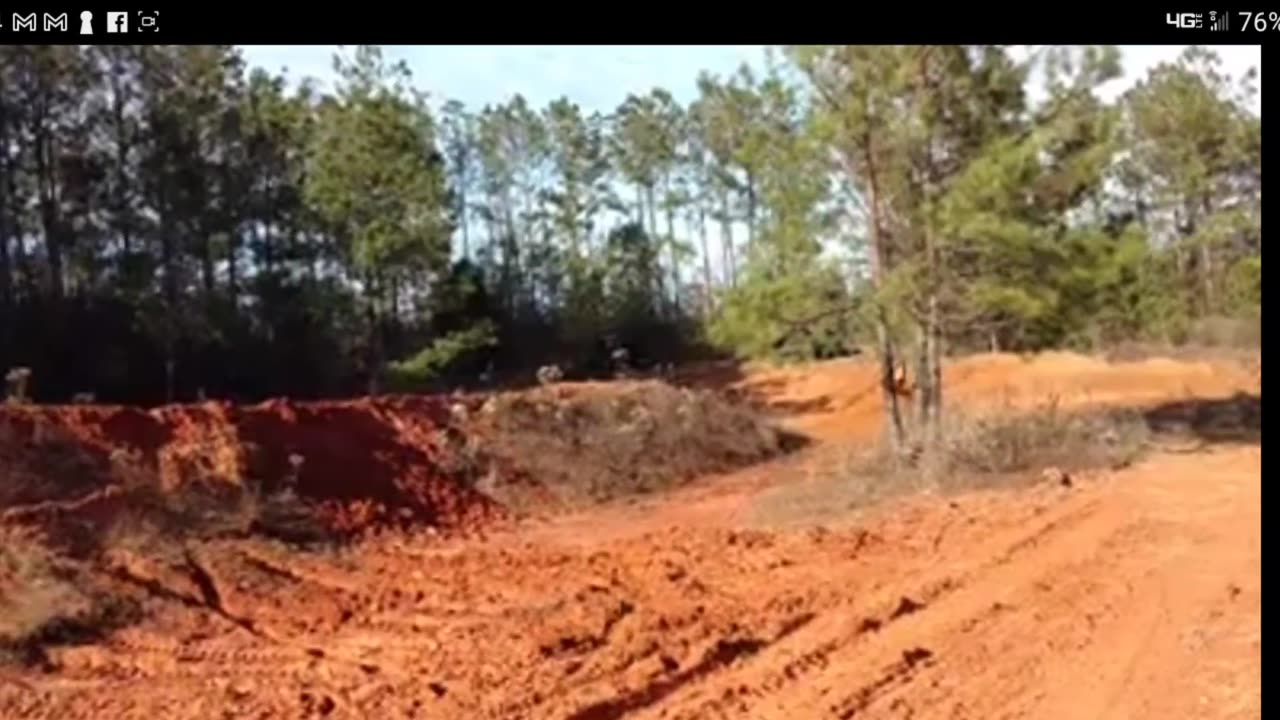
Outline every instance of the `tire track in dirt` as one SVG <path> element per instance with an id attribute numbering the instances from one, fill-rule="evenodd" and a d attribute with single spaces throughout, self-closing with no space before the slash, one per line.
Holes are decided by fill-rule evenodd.
<path id="1" fill-rule="evenodd" d="M 1188 529 L 1157 504 L 1152 512 L 1150 489 L 1101 489 L 1099 498 L 1076 504 L 967 573 L 954 574 L 946 592 L 920 595 L 919 609 L 889 621 L 869 624 L 858 619 L 857 606 L 827 611 L 791 639 L 790 646 L 775 645 L 673 703 L 633 717 L 856 717 L 868 713 L 875 717 L 1104 717 L 1131 702 L 1131 679 L 1142 672 L 1165 683 L 1182 681 L 1179 673 L 1152 673 L 1153 651 L 1174 651 L 1170 637 L 1192 620 L 1172 606 L 1171 583 L 1180 584 L 1181 563 L 1171 568 L 1155 561 Z M 1166 462 L 1146 471 L 1142 479 L 1167 492 L 1175 481 L 1183 483 L 1174 507 L 1203 500 L 1204 490 L 1189 482 L 1196 470 Z M 1230 483 L 1240 491 L 1229 528 L 1240 524 L 1238 514 L 1249 510 L 1248 484 L 1257 484 L 1257 474 L 1237 471 Z M 1056 667 L 1074 656 L 1089 658 L 1076 682 L 1055 683 Z M 975 642 L 975 636 L 989 633 L 1017 639 L 989 655 L 990 642 Z M 1238 577 L 1256 573 L 1261 566 L 1245 561 L 1233 567 Z M 974 669 L 988 667 L 989 681 L 962 682 Z M 1230 542 L 1188 549 L 1188 559 L 1197 552 L 1227 550 Z M 1103 680 L 1082 682 L 1104 666 Z M 1177 467 L 1176 481 L 1157 477 Z M 1062 686 L 1060 698 L 1043 692 Z M 1196 607 L 1195 603 L 1177 602 L 1176 608 Z M 1186 716 L 1187 708 L 1164 716 Z M 978 556 L 1002 546 L 995 542 Z"/>
<path id="2" fill-rule="evenodd" d="M 1038 718 L 1252 718 L 1260 716 L 1260 448 L 1237 447 L 1150 459 L 1119 473 L 1084 479 L 1070 489 L 1051 487 L 892 501 L 856 519 L 857 527 L 744 530 L 742 510 L 763 487 L 801 475 L 815 455 L 806 453 L 631 505 L 599 509 L 538 527 L 505 530 L 477 540 L 387 532 L 339 554 L 288 553 L 233 541 L 207 545 L 201 565 L 216 573 L 217 601 L 270 633 L 258 638 L 204 608 L 197 588 L 180 585 L 194 603 L 150 598 L 148 619 L 95 644 L 58 650 L 55 675 L 23 674 L 24 685 L 0 679 L 0 717 L 69 718 L 339 717 L 620 720 L 648 718 Z"/>
<path id="3" fill-rule="evenodd" d="M 1060 663 L 1060 672 L 1076 685 L 1097 684 L 1099 691 L 1085 696 L 1099 699 L 1084 708 L 1100 718 L 1183 716 L 1256 717 L 1260 715 L 1260 598 L 1261 546 L 1260 449 L 1249 448 L 1201 455 L 1193 465 L 1170 457 L 1152 465 L 1150 472 L 1162 475 L 1156 481 L 1132 488 L 1135 496 L 1165 527 L 1140 573 L 1129 574 L 1137 588 L 1134 615 L 1114 624 L 1109 637 L 1117 641 L 1105 656 L 1087 655 L 1079 662 Z M 1081 707 L 1080 699 L 1059 691 L 1045 701 L 1046 714 L 1064 716 L 1066 707 Z M 1234 669 L 1224 677 L 1211 668 L 1224 665 Z"/>
<path id="4" fill-rule="evenodd" d="M 299 561 L 296 581 L 275 572 L 271 584 L 244 584 L 245 572 L 265 573 L 231 544 L 214 549 L 221 584 L 264 627 L 282 627 L 288 617 L 314 628 L 276 645 L 223 625 L 181 620 L 192 610 L 174 602 L 149 625 L 128 629 L 106 645 L 65 651 L 61 679 L 94 684 L 36 692 L 0 687 L 0 714 L 69 717 L 205 717 L 219 707 L 238 715 L 376 717 L 640 719 L 691 718 L 889 717 L 893 718 L 1254 717 L 1246 699 L 1261 683 L 1239 665 L 1260 639 L 1259 450 L 1233 449 L 1143 463 L 1112 478 L 1061 488 L 912 502 L 877 514 L 857 529 L 778 532 L 680 528 L 580 546 L 474 543 L 440 556 L 439 565 L 414 576 L 393 547 L 365 549 L 342 559 L 342 582 L 357 594 L 313 583 L 304 576 L 337 577 L 337 559 Z M 309 620 L 337 596 L 351 616 L 332 627 Z M 1203 696 L 1225 712 L 1195 712 Z M 136 690 L 106 693 L 101 681 Z M 481 607 L 464 614 L 466 597 Z"/>
<path id="5" fill-rule="evenodd" d="M 734 717 L 772 698 L 795 694 L 797 686 L 840 684 L 826 679 L 851 654 L 865 655 L 868 647 L 891 646 L 897 633 L 893 628 L 959 594 L 989 597 L 989 582 L 986 575 L 1051 541 L 1061 544 L 1087 523 L 1104 530 L 1114 526 L 1116 517 L 1099 515 L 1099 502 L 1086 498 L 1075 498 L 1038 519 L 1032 529 L 1017 528 L 988 540 L 985 546 L 969 553 L 978 560 L 965 565 L 943 558 L 942 570 L 928 569 L 904 574 L 897 581 L 865 598 L 853 596 L 840 606 L 825 611 L 784 646 L 770 646 L 770 657 L 758 656 L 729 677 L 693 691 L 685 701 L 691 708 L 672 717 Z M 858 673 L 870 678 L 835 713 L 852 713 L 873 700 L 883 686 L 930 663 L 933 652 L 924 647 L 906 646 L 872 670 L 860 667 Z M 778 669 L 775 654 L 797 658 Z"/>

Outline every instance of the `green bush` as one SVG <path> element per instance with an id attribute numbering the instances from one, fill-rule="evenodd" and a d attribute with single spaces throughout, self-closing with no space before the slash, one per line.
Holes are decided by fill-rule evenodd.
<path id="1" fill-rule="evenodd" d="M 387 371 L 389 385 L 394 389 L 402 391 L 424 389 L 451 365 L 471 352 L 496 345 L 496 330 L 492 323 L 483 321 L 467 329 L 447 334 L 438 338 L 425 348 L 406 360 L 391 363 Z"/>

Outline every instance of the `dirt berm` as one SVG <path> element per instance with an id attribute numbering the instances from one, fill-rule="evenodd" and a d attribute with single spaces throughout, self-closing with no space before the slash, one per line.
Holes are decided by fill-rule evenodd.
<path id="1" fill-rule="evenodd" d="M 0 406 L 0 459 L 9 478 L 0 494 L 0 506 L 10 507 L 50 501 L 71 501 L 148 475 L 162 492 L 181 494 L 203 486 L 229 485 L 269 494 L 287 484 L 309 501 L 333 531 L 348 533 L 376 527 L 430 527 L 450 533 L 473 531 L 512 516 L 511 509 L 542 511 L 667 487 L 710 472 L 725 471 L 765 459 L 783 450 L 786 437 L 751 411 L 710 392 L 676 388 L 660 382 L 566 385 L 490 397 L 396 396 L 338 402 L 272 401 L 242 408 L 223 403 L 166 406 L 149 411 L 131 407 L 41 406 Z"/>
<path id="2" fill-rule="evenodd" d="M 747 455 L 724 454 L 714 463 L 723 471 L 691 482 L 659 481 L 625 465 L 662 461 L 692 471 L 677 446 L 684 434 L 666 412 L 607 455 L 632 484 L 672 486 L 634 503 L 612 502 L 532 523 L 484 522 L 501 508 L 449 478 L 469 439 L 503 431 L 534 467 L 574 448 L 571 430 L 607 447 L 601 417 L 636 418 L 636 410 L 591 403 L 623 391 L 571 386 L 557 406 L 554 388 L 494 401 L 490 413 L 509 403 L 513 415 L 484 419 L 483 398 L 465 400 L 469 435 L 444 399 L 395 398 L 370 402 L 165 409 L 40 409 L 3 412 L 25 473 L 81 455 L 66 452 L 31 458 L 31 447 L 84 447 L 83 462 L 100 462 L 116 446 L 137 449 L 175 481 L 195 442 L 224 449 L 195 452 L 209 464 L 291 472 L 290 453 L 304 455 L 297 485 L 334 503 L 334 516 L 354 524 L 383 512 L 349 510 L 365 501 L 486 530 L 482 536 L 445 537 L 388 526 L 350 545 L 309 551 L 248 536 L 190 543 L 172 558 L 126 553 L 110 568 L 127 611 L 54 624 L 30 652 L 0 667 L 0 717 L 70 720 L 185 718 L 426 718 L 452 720 L 842 719 L 1243 720 L 1261 717 L 1261 516 L 1260 371 L 1194 363 L 1146 362 L 1111 366 L 1077 356 L 968 358 L 948 366 L 948 408 L 1131 405 L 1147 415 L 1186 417 L 1192 432 L 1244 393 L 1246 433 L 1207 432 L 1196 452 L 1149 455 L 1122 469 L 1081 472 L 1073 482 L 893 497 L 855 512 L 831 505 L 823 523 L 760 524 L 757 511 L 780 487 L 818 482 L 880 427 L 872 367 L 847 362 L 748 372 L 735 386 L 816 442 L 811 449 L 733 470 Z M 614 491 L 577 484 L 575 469 L 549 464 L 544 489 L 559 507 Z M 73 498 L 101 480 L 72 473 L 81 486 L 39 491 Z M 28 575 L 41 564 L 29 559 L 10 568 Z M 587 450 L 562 461 L 597 462 Z"/>

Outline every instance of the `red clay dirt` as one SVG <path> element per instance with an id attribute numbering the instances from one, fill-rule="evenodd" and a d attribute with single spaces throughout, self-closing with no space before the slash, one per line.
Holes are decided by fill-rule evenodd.
<path id="1" fill-rule="evenodd" d="M 220 593 L 217 608 L 150 596 L 144 621 L 80 645 L 51 648 L 45 672 L 0 670 L 0 718 L 563 718 L 571 720 L 662 718 L 1260 718 L 1260 445 L 1224 444 L 1194 454 L 1158 454 L 1126 470 L 1079 478 L 1070 489 L 1046 484 L 1027 490 L 902 498 L 829 527 L 752 528 L 749 509 L 773 485 L 799 481 L 825 457 L 875 433 L 875 399 L 865 391 L 871 369 L 852 363 L 830 363 L 799 370 L 753 372 L 742 385 L 821 442 L 815 448 L 636 503 L 619 503 L 474 539 L 385 532 L 340 552 L 300 553 L 257 541 L 223 540 L 203 546 L 203 566 Z M 987 357 L 948 367 L 948 402 L 1004 406 L 1038 402 L 1055 391 L 1068 403 L 1153 402 L 1260 392 L 1260 375 L 1227 367 L 1147 363 L 1116 366 Z M 422 456 L 388 455 L 388 482 L 374 469 L 344 463 L 341 448 L 385 442 L 380 430 L 334 431 L 342 413 L 379 413 L 402 434 L 431 434 L 436 422 L 404 420 L 444 410 L 429 403 L 421 412 L 363 403 L 210 410 L 207 428 L 234 427 L 240 438 L 269 439 L 305 427 L 295 447 L 325 461 L 303 485 L 344 498 L 338 485 L 400 488 Z M 196 420 L 161 423 L 177 428 L 167 437 L 132 410 L 78 410 L 97 420 L 85 441 L 144 448 L 202 436 Z M 410 493 L 424 508 L 455 507 Z M 137 569 L 163 579 L 165 567 Z"/>
<path id="2" fill-rule="evenodd" d="M 1261 392 L 1260 362 L 1187 362 L 1158 358 L 1119 363 L 1067 352 L 1052 352 L 1029 356 L 1009 354 L 983 354 L 961 358 L 943 364 L 944 404 L 971 412 L 1005 412 L 1053 404 L 1063 408 L 1086 406 L 1138 405 L 1198 398 L 1226 397 L 1238 392 Z M 691 374 L 694 383 L 728 386 L 730 391 L 757 400 L 759 404 L 788 416 L 788 425 L 807 435 L 828 441 L 864 441 L 875 437 L 883 427 L 883 408 L 877 366 L 863 359 L 828 361 L 812 367 L 754 368 L 743 378 L 726 380 L 721 373 Z"/>
<path id="3" fill-rule="evenodd" d="M 222 403 L 162 407 L 149 411 L 127 407 L 64 407 L 18 406 L 0 411 L 0 430 L 7 430 L 8 442 L 37 446 L 56 441 L 64 451 L 78 454 L 86 465 L 99 471 L 83 473 L 84 488 L 58 487 L 53 490 L 62 498 L 95 489 L 92 484 L 112 475 L 111 458 L 122 451 L 142 467 L 157 474 L 161 486 L 172 491 L 194 481 L 239 484 L 292 478 L 299 495 L 320 502 L 320 511 L 333 530 L 347 532 L 387 525 L 424 525 L 457 530 L 478 528 L 504 515 L 502 508 L 458 477 L 455 451 L 446 435 L 451 423 L 449 403 L 445 398 L 395 397 L 370 401 L 296 403 L 278 400 L 241 408 Z"/>

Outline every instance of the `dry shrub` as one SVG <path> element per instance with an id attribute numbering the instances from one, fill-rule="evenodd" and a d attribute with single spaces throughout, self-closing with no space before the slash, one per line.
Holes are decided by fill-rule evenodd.
<path id="1" fill-rule="evenodd" d="M 33 421 L 29 432 L 21 432 L 13 418 L 0 413 L 0 467 L 3 473 L 0 483 L 0 510 L 12 506 L 66 498 L 92 489 L 105 471 L 105 462 L 86 451 L 81 441 L 63 429 Z"/>
<path id="2" fill-rule="evenodd" d="M 59 577 L 55 570 L 58 559 L 49 548 L 41 542 L 34 531 L 25 528 L 0 526 L 0 643 L 13 643 L 28 637 L 51 619 L 70 610 L 76 610 L 82 599 L 74 586 Z"/>
<path id="3" fill-rule="evenodd" d="M 231 482 L 212 465 L 193 462 L 183 465 L 185 473 L 176 486 L 164 484 L 160 472 L 137 451 L 115 450 L 105 461 L 89 462 L 70 452 L 77 444 L 50 443 L 48 438 L 16 442 L 12 433 L 0 438 L 0 460 L 7 460 L 4 492 L 0 496 L 0 661 L 34 664 L 46 660 L 45 647 L 93 641 L 142 617 L 136 595 L 114 582 L 112 569 L 120 557 L 137 556 L 180 566 L 189 543 L 222 538 L 249 538 L 267 536 L 297 545 L 333 540 L 312 506 L 292 492 L 303 460 L 291 463 L 290 476 L 276 484 L 279 490 L 264 494 L 256 483 Z M 59 449 L 68 451 L 59 460 Z"/>
<path id="4" fill-rule="evenodd" d="M 545 493 L 536 497 L 532 488 L 513 484 L 483 489 L 511 508 L 550 503 L 569 507 L 668 488 L 703 474 L 729 470 L 763 460 L 790 448 L 790 439 L 754 410 L 715 393 L 675 387 L 658 381 L 576 386 L 554 386 L 493 397 L 481 414 L 481 432 L 488 453 L 519 470 Z"/>
<path id="5" fill-rule="evenodd" d="M 1260 363 L 1261 348 L 1197 345 L 1174 346 L 1165 344 L 1137 343 L 1123 343 L 1110 348 L 1105 352 L 1104 357 L 1108 362 L 1131 362 L 1155 359 L 1169 359 L 1184 362 L 1199 362 L 1218 363 L 1249 369 Z"/>
<path id="6" fill-rule="evenodd" d="M 260 483 L 249 480 L 230 482 L 215 468 L 192 463 L 195 472 L 184 475 L 176 488 L 165 487 L 160 475 L 142 463 L 137 454 L 118 451 L 112 457 L 115 481 L 122 490 L 119 509 L 102 529 L 97 550 L 124 548 L 143 552 L 175 547 L 174 541 L 204 540 L 264 536 L 295 543 L 308 543 L 332 539 L 328 528 L 323 524 L 313 503 L 300 497 L 293 489 L 302 461 L 291 464 L 290 476 L 275 484 L 276 490 L 265 493 Z"/>
<path id="7" fill-rule="evenodd" d="M 139 606 L 129 598 L 111 592 L 97 582 L 87 566 L 55 553 L 38 533 L 29 528 L 0 525 L 0 662 L 34 663 L 43 659 L 43 648 L 48 645 L 86 642 L 98 639 L 111 630 L 134 621 L 140 616 Z"/>
<path id="8" fill-rule="evenodd" d="M 1199 319 L 1192 323 L 1189 333 L 1188 341 L 1190 344 L 1221 348 L 1261 349 L 1261 318 L 1214 316 Z"/>
<path id="9" fill-rule="evenodd" d="M 832 455 L 807 478 L 798 478 L 764 495 L 756 506 L 757 521 L 768 525 L 831 521 L 890 497 L 925 491 L 955 492 L 973 489 L 1023 486 L 1039 480 L 1044 469 L 1054 467 L 1069 473 L 1091 469 L 1124 467 L 1138 458 L 1147 447 L 1151 432 L 1142 414 L 1131 410 L 1079 410 L 1063 411 L 1053 400 L 1029 412 L 968 415 L 953 410 L 946 416 L 938 444 L 934 449 L 903 454 L 894 452 L 882 443 L 866 449 L 850 448 L 845 453 Z"/>
<path id="10" fill-rule="evenodd" d="M 1124 341 L 1106 349 L 1105 356 L 1110 361 L 1133 361 L 1154 358 L 1168 358 L 1187 361 L 1247 362 L 1261 356 L 1261 317 L 1232 317 L 1214 316 L 1196 320 L 1190 325 L 1185 336 L 1177 342 Z"/>
<path id="11" fill-rule="evenodd" d="M 882 444 L 853 459 L 848 470 L 852 475 L 872 481 L 879 494 L 894 494 L 902 490 L 937 489 L 949 491 L 1022 484 L 1035 478 L 1046 468 L 1057 468 L 1070 473 L 1088 469 L 1124 467 L 1133 462 L 1147 446 L 1151 431 L 1141 412 L 1125 409 L 1061 409 L 1055 397 L 1040 406 L 1025 412 L 1005 410 L 982 414 L 969 414 L 957 409 L 945 415 L 938 442 L 931 447 L 904 454 L 894 453 Z"/>
<path id="12" fill-rule="evenodd" d="M 61 470 L 47 465 L 21 474 L 20 491 L 10 492 L 0 506 L 0 523 L 39 529 L 53 549 L 75 559 L 92 560 L 119 549 L 148 554 L 169 555 L 187 541 L 266 536 L 300 544 L 333 540 L 312 503 L 298 496 L 292 487 L 297 477 L 285 477 L 270 494 L 253 481 L 232 482 L 214 468 L 193 462 L 176 484 L 166 483 L 159 471 L 136 450 L 116 449 L 103 466 L 76 466 L 80 473 L 93 472 L 70 484 L 61 478 Z M 13 497 L 41 497 L 37 502 L 12 502 Z M 290 470 L 296 475 L 300 463 Z M 82 488 L 70 493 L 69 487 Z"/>
<path id="13" fill-rule="evenodd" d="M 119 450 L 111 454 L 107 468 L 95 475 L 91 490 L 26 504 L 16 504 L 4 509 L 0 518 L 10 524 L 40 529 L 52 548 L 71 557 L 86 560 L 97 558 L 117 548 L 139 551 L 172 548 L 174 539 L 199 539 L 220 535 L 246 532 L 255 514 L 256 500 L 252 491 L 224 484 L 192 483 L 178 491 L 166 489 L 155 470 L 143 463 L 137 453 Z"/>
<path id="14" fill-rule="evenodd" d="M 88 452 L 75 438 L 56 428 L 34 425 L 30 433 L 18 432 L 0 417 L 0 467 L 4 468 L 0 484 L 0 662 L 36 663 L 42 659 L 44 646 L 88 641 L 137 617 L 137 604 L 107 588 L 94 571 L 94 560 L 109 541 L 117 509 L 130 494 L 119 486 L 111 463 Z"/>
<path id="15" fill-rule="evenodd" d="M 1014 475 L 1054 467 L 1067 471 L 1126 466 L 1138 456 L 1149 437 L 1149 429 L 1142 415 L 1133 410 L 1061 410 L 1054 400 L 1027 413 L 972 416 L 952 414 L 946 419 L 939 446 L 923 453 L 917 462 L 905 464 L 907 470 L 914 464 L 936 483 L 974 478 Z M 877 461 L 889 460 L 889 468 L 902 464 L 880 452 Z"/>

